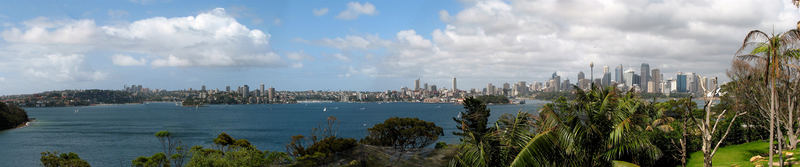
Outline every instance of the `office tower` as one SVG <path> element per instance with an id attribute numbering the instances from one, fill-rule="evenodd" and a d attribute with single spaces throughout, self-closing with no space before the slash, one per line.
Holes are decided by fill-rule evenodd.
<path id="1" fill-rule="evenodd" d="M 683 73 L 679 72 L 678 71 L 676 78 L 676 91 L 679 92 L 683 93 L 688 92 L 687 85 L 687 75 Z"/>
<path id="2" fill-rule="evenodd" d="M 502 90 L 503 95 L 509 95 L 511 90 L 511 87 L 509 83 L 504 83 L 503 86 Z"/>
<path id="3" fill-rule="evenodd" d="M 205 92 L 206 91 L 206 87 L 207 86 L 203 85 L 201 87 L 201 92 Z"/>
<path id="4" fill-rule="evenodd" d="M 654 81 L 648 81 L 648 87 L 647 85 L 648 90 L 645 92 L 650 93 L 654 93 L 658 92 L 656 90 L 656 85 Z"/>
<path id="5" fill-rule="evenodd" d="M 455 77 L 454 77 L 452 81 L 452 87 L 453 91 L 457 91 L 458 90 L 457 87 L 457 81 Z"/>
<path id="6" fill-rule="evenodd" d="M 429 91 L 430 88 L 428 84 L 426 83 L 422 84 L 425 86 L 423 86 L 425 91 Z"/>
<path id="7" fill-rule="evenodd" d="M 642 63 L 641 66 L 640 82 L 638 82 L 643 91 L 644 91 L 648 90 L 647 83 L 650 79 L 650 71 L 649 64 L 645 63 Z"/>
<path id="8" fill-rule="evenodd" d="M 486 91 L 487 89 L 486 93 L 487 95 L 491 95 L 495 94 L 495 86 L 490 83 L 487 86 Z"/>
<path id="9" fill-rule="evenodd" d="M 547 84 L 548 84 L 547 89 L 547 90 L 551 92 L 555 92 L 559 89 L 556 87 L 558 87 L 556 82 L 555 79 L 550 79 Z"/>
<path id="10" fill-rule="evenodd" d="M 430 87 L 431 91 L 436 92 L 437 90 L 437 86 L 435 85 L 431 85 Z"/>
<path id="11" fill-rule="evenodd" d="M 568 91 L 572 89 L 574 87 L 572 87 L 570 82 L 569 79 L 565 79 L 561 86 L 561 89 L 565 91 Z"/>
<path id="12" fill-rule="evenodd" d="M 593 73 L 593 66 L 594 66 L 593 62 L 590 62 L 590 80 L 594 81 L 592 80 L 594 80 Z M 554 74 L 555 76 L 555 73 Z"/>
<path id="13" fill-rule="evenodd" d="M 274 98 L 275 89 L 272 87 L 270 87 L 268 93 L 268 97 L 271 102 Z"/>
<path id="14" fill-rule="evenodd" d="M 624 72 L 624 77 L 623 79 L 626 87 L 631 88 L 629 87 L 633 87 L 633 85 L 634 71 L 631 69 L 629 69 Z"/>
<path id="15" fill-rule="evenodd" d="M 416 79 L 415 82 L 415 90 L 414 88 L 415 91 L 420 90 L 420 79 Z"/>
<path id="16" fill-rule="evenodd" d="M 265 84 L 261 83 L 263 84 L 260 84 L 260 87 L 258 96 L 261 97 L 265 96 L 266 92 L 264 91 L 266 91 L 265 88 Z"/>
<path id="17" fill-rule="evenodd" d="M 229 85 L 227 85 L 226 88 L 226 92 L 230 93 L 231 91 L 231 89 Z"/>
<path id="18" fill-rule="evenodd" d="M 623 75 L 624 75 L 624 69 L 621 63 L 615 70 L 615 81 L 618 83 L 625 83 Z"/>
<path id="19" fill-rule="evenodd" d="M 660 69 L 652 69 L 651 72 L 651 77 L 654 82 L 654 85 L 656 85 L 656 89 L 653 91 L 657 92 L 660 92 L 660 88 L 661 88 L 660 84 L 661 84 L 663 79 L 661 74 Z"/>
<path id="20" fill-rule="evenodd" d="M 686 77 L 686 92 L 693 93 L 697 91 L 697 86 L 700 84 L 695 84 L 697 81 L 695 74 L 690 72 L 691 73 L 684 73 Z"/>
<path id="21" fill-rule="evenodd" d="M 585 75 L 582 71 L 580 72 L 579 72 L 577 76 L 578 76 L 578 80 L 580 80 L 585 79 Z"/>
<path id="22" fill-rule="evenodd" d="M 248 85 L 244 85 L 243 88 L 243 93 L 242 93 L 245 100 L 247 100 L 249 96 L 249 87 Z"/>

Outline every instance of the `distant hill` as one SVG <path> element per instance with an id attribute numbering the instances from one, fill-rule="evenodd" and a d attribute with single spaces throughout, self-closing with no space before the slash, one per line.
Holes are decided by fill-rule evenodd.
<path id="1" fill-rule="evenodd" d="M 498 95 L 485 95 L 481 96 L 477 96 L 474 98 L 485 103 L 490 104 L 488 103 L 495 104 L 508 104 L 511 102 L 506 96 Z"/>
<path id="2" fill-rule="evenodd" d="M 0 130 L 9 129 L 17 127 L 22 124 L 28 121 L 29 121 L 28 115 L 27 114 L 23 109 L 18 107 L 14 105 L 9 105 L 5 103 L 1 102 L 0 103 Z"/>

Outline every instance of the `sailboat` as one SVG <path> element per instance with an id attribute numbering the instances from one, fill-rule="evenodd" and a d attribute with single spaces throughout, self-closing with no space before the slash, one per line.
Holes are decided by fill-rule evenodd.
<path id="1" fill-rule="evenodd" d="M 74 112 L 77 113 L 79 112 L 79 109 L 75 109 Z"/>
<path id="2" fill-rule="evenodd" d="M 323 110 L 323 112 L 327 112 L 327 107 L 324 107 Z"/>

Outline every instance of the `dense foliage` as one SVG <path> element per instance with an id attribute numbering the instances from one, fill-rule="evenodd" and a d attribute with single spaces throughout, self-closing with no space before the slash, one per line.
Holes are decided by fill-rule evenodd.
<path id="1" fill-rule="evenodd" d="M 58 152 L 42 152 L 40 160 L 44 167 L 88 167 L 91 165 L 87 161 L 83 160 L 75 153 L 71 152 L 58 154 Z"/>
<path id="2" fill-rule="evenodd" d="M 22 109 L 14 105 L 7 104 L 2 102 L 0 102 L 0 130 L 9 129 L 14 128 L 28 121 L 29 121 L 29 119 L 27 113 Z"/>
<path id="3" fill-rule="evenodd" d="M 443 135 L 443 128 L 436 126 L 433 122 L 429 122 L 415 118 L 405 118 L 393 117 L 386 120 L 382 123 L 376 125 L 368 129 L 368 134 L 362 141 L 362 143 L 379 146 L 389 146 L 401 152 L 411 149 L 420 149 L 433 143 L 437 140 L 439 136 Z"/>
<path id="4" fill-rule="evenodd" d="M 510 101 L 507 96 L 501 95 L 483 95 L 481 96 L 476 96 L 475 99 L 487 104 L 506 104 L 510 103 Z"/>

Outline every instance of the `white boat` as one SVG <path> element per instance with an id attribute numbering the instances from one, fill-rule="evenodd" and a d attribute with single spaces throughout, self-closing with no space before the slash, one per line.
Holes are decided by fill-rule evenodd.
<path id="1" fill-rule="evenodd" d="M 323 110 L 323 112 L 327 112 L 327 107 L 324 107 Z"/>

